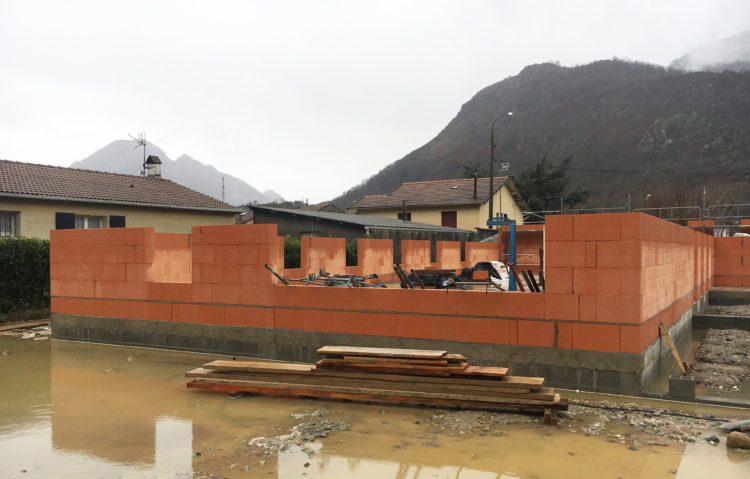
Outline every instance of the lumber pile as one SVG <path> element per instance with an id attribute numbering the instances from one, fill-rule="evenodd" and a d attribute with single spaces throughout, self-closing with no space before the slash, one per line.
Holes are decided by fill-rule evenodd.
<path id="1" fill-rule="evenodd" d="M 543 386 L 544 378 L 512 376 L 508 374 L 508 368 L 473 366 L 461 354 L 450 354 L 446 351 L 335 346 L 326 346 L 317 350 L 324 357 L 314 365 L 275 362 L 213 361 L 186 373 L 188 388 L 280 395 L 405 403 L 487 409 L 533 409 L 544 410 L 546 424 L 556 424 L 558 410 L 567 410 L 567 401 L 552 389 Z"/>

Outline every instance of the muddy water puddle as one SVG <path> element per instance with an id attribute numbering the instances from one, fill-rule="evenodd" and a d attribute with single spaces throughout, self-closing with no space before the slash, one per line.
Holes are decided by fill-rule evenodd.
<path id="1" fill-rule="evenodd" d="M 558 428 L 546 428 L 538 415 L 509 414 L 250 396 L 238 396 L 185 389 L 184 372 L 217 357 L 208 355 L 53 341 L 29 341 L 0 338 L 0 471 L 0 477 L 181 478 L 185 477 L 350 478 L 450 478 L 681 477 L 750 477 L 750 453 L 725 449 L 723 436 L 709 422 L 648 415 L 634 427 L 632 414 L 614 414 L 599 408 L 573 406 Z M 747 410 L 671 404 L 689 415 L 750 418 Z M 597 396 L 570 393 L 576 401 L 597 401 Z M 704 439 L 712 434 L 722 437 L 720 445 L 710 446 Z M 657 421 L 661 429 L 651 431 L 642 422 Z M 607 404 L 616 405 L 618 400 L 609 398 Z M 667 408 L 666 403 L 657 402 L 657 408 Z"/>

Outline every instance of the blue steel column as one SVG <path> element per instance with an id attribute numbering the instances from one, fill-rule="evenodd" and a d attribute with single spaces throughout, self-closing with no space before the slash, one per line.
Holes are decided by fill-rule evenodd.
<path id="1" fill-rule="evenodd" d="M 509 276 L 509 291 L 517 291 L 517 283 L 514 275 L 510 269 L 511 263 L 515 268 L 516 262 L 516 221 L 497 217 L 487 220 L 487 226 L 496 226 L 509 225 L 510 228 L 509 233 L 510 240 L 508 265 L 506 265 Z M 502 232 L 502 227 L 497 231 L 499 236 Z"/>

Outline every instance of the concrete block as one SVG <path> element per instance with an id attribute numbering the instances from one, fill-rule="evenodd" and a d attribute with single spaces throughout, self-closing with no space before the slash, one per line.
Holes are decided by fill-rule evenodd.
<path id="1" fill-rule="evenodd" d="M 686 399 L 691 399 L 695 398 L 695 391 L 696 383 L 694 377 L 690 376 L 671 375 L 669 381 L 669 396 L 673 398 Z"/>

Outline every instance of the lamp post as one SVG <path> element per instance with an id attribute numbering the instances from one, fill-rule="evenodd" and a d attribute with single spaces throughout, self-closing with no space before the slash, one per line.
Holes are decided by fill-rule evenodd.
<path id="1" fill-rule="evenodd" d="M 494 155 L 496 146 L 494 138 L 494 127 L 496 122 L 500 119 L 507 116 L 512 116 L 514 112 L 508 112 L 499 116 L 492 122 L 491 133 L 490 165 L 489 168 L 489 191 L 488 195 L 489 201 L 489 219 L 493 218 L 494 214 L 494 200 L 493 196 L 494 178 Z M 490 224 L 490 230 L 492 227 Z"/>

